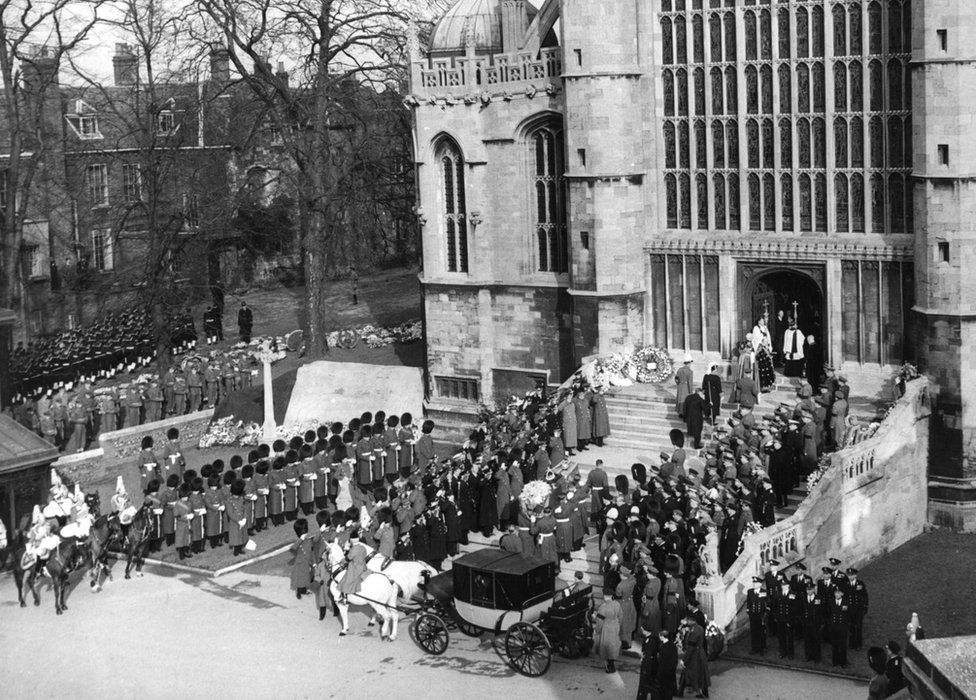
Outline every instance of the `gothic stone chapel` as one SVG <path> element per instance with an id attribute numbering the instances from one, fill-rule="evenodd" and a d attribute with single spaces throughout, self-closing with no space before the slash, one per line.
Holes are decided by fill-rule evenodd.
<path id="1" fill-rule="evenodd" d="M 422 274 L 433 407 L 458 409 L 536 383 L 559 382 L 586 357 L 652 344 L 705 361 L 725 362 L 761 314 L 769 312 L 776 342 L 782 343 L 780 316 L 798 315 L 800 329 L 815 336 L 825 358 L 847 374 L 856 393 L 877 394 L 901 362 L 916 361 L 939 387 L 939 407 L 956 429 L 976 427 L 976 411 L 962 398 L 961 385 L 976 386 L 976 342 L 976 281 L 973 239 L 976 90 L 976 3 L 947 0 L 639 0 L 459 0 L 436 24 L 427 47 L 413 47 L 409 106 L 413 107 L 424 265 Z"/>

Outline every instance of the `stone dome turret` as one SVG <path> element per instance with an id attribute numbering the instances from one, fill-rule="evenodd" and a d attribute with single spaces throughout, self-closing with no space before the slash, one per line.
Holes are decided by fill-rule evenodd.
<path id="1" fill-rule="evenodd" d="M 467 37 L 470 33 L 475 51 L 480 54 L 501 53 L 503 48 L 501 0 L 458 0 L 441 18 L 435 26 L 430 41 L 429 50 L 432 55 L 458 54 L 465 52 Z M 526 6 L 529 22 L 537 13 L 536 9 L 527 1 Z"/>

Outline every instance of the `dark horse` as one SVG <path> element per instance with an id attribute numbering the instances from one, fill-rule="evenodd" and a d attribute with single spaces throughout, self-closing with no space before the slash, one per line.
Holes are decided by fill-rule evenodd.
<path id="1" fill-rule="evenodd" d="M 137 512 L 129 526 L 128 536 L 124 546 L 124 553 L 126 557 L 125 579 L 131 579 L 130 573 L 134 562 L 137 576 L 142 576 L 142 568 L 145 557 L 148 553 L 152 542 L 151 537 L 151 512 L 149 504 L 144 504 Z"/>
<path id="2" fill-rule="evenodd" d="M 100 515 L 100 501 L 97 493 L 86 495 L 86 502 L 90 512 L 95 519 L 91 527 L 88 540 L 88 549 L 90 557 L 90 574 L 91 580 L 90 585 L 93 592 L 101 591 L 101 577 L 103 573 L 111 579 L 111 569 L 108 563 L 109 546 L 118 540 L 122 531 L 116 517 Z"/>
<path id="3" fill-rule="evenodd" d="M 56 613 L 60 615 L 67 609 L 64 600 L 70 574 L 84 565 L 88 560 L 87 548 L 75 538 L 69 538 L 60 542 L 45 561 L 37 561 L 24 570 L 23 565 L 23 555 L 25 550 L 22 546 L 15 554 L 14 575 L 18 591 L 19 606 L 26 607 L 24 588 L 25 582 L 33 597 L 35 606 L 40 605 L 40 598 L 35 586 L 36 577 L 43 569 L 51 579 L 54 592 Z"/>

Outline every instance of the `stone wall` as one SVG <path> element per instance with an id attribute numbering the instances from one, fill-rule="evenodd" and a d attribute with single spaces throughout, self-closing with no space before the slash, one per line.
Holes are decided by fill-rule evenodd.
<path id="1" fill-rule="evenodd" d="M 474 349 L 478 346 L 479 337 L 478 290 L 461 287 L 437 287 L 428 289 L 425 295 L 426 312 L 425 319 L 426 325 L 425 330 L 428 346 L 428 368 L 431 375 L 471 376 L 480 377 L 480 369 Z"/>
<path id="2" fill-rule="evenodd" d="M 492 313 L 494 360 L 496 366 L 505 368 L 552 369 L 558 374 L 560 359 L 558 342 L 559 336 L 559 320 L 557 308 L 557 289 L 506 287 L 494 291 L 492 298 Z"/>
<path id="3" fill-rule="evenodd" d="M 85 491 L 98 490 L 104 504 L 114 488 L 116 477 L 121 474 L 129 494 L 138 493 L 139 479 L 133 460 L 140 450 L 142 437 L 150 434 L 153 438 L 157 454 L 166 440 L 166 432 L 173 427 L 180 429 L 180 441 L 184 448 L 196 445 L 211 421 L 213 410 L 209 409 L 182 416 L 103 434 L 99 439 L 100 447 L 79 453 L 63 456 L 51 465 L 66 481 L 80 484 Z"/>
<path id="4" fill-rule="evenodd" d="M 927 465 L 928 461 L 930 404 L 928 380 L 920 379 L 909 384 L 905 396 L 899 400 L 875 436 L 868 440 L 834 454 L 829 469 L 792 516 L 750 537 L 744 542 L 742 553 L 722 578 L 701 584 L 696 591 L 706 613 L 734 636 L 744 630 L 743 607 L 752 576 L 764 573 L 770 559 L 776 559 L 784 566 L 803 561 L 810 571 L 816 571 L 834 556 L 848 566 L 860 567 L 902 545 L 923 532 L 927 519 Z"/>

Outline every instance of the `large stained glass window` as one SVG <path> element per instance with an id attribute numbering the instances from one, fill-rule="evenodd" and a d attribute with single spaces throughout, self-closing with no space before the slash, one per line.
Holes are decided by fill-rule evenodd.
<path id="1" fill-rule="evenodd" d="M 703 229 L 761 231 L 880 232 L 912 232 L 910 74 L 910 0 L 704 0 L 661 3 L 664 161 L 667 172 L 674 174 L 674 225 Z M 682 182 L 693 183 L 693 211 L 684 217 L 681 203 L 687 196 Z M 695 124 L 687 124 L 689 101 Z M 689 143 L 681 139 L 693 127 Z"/>

